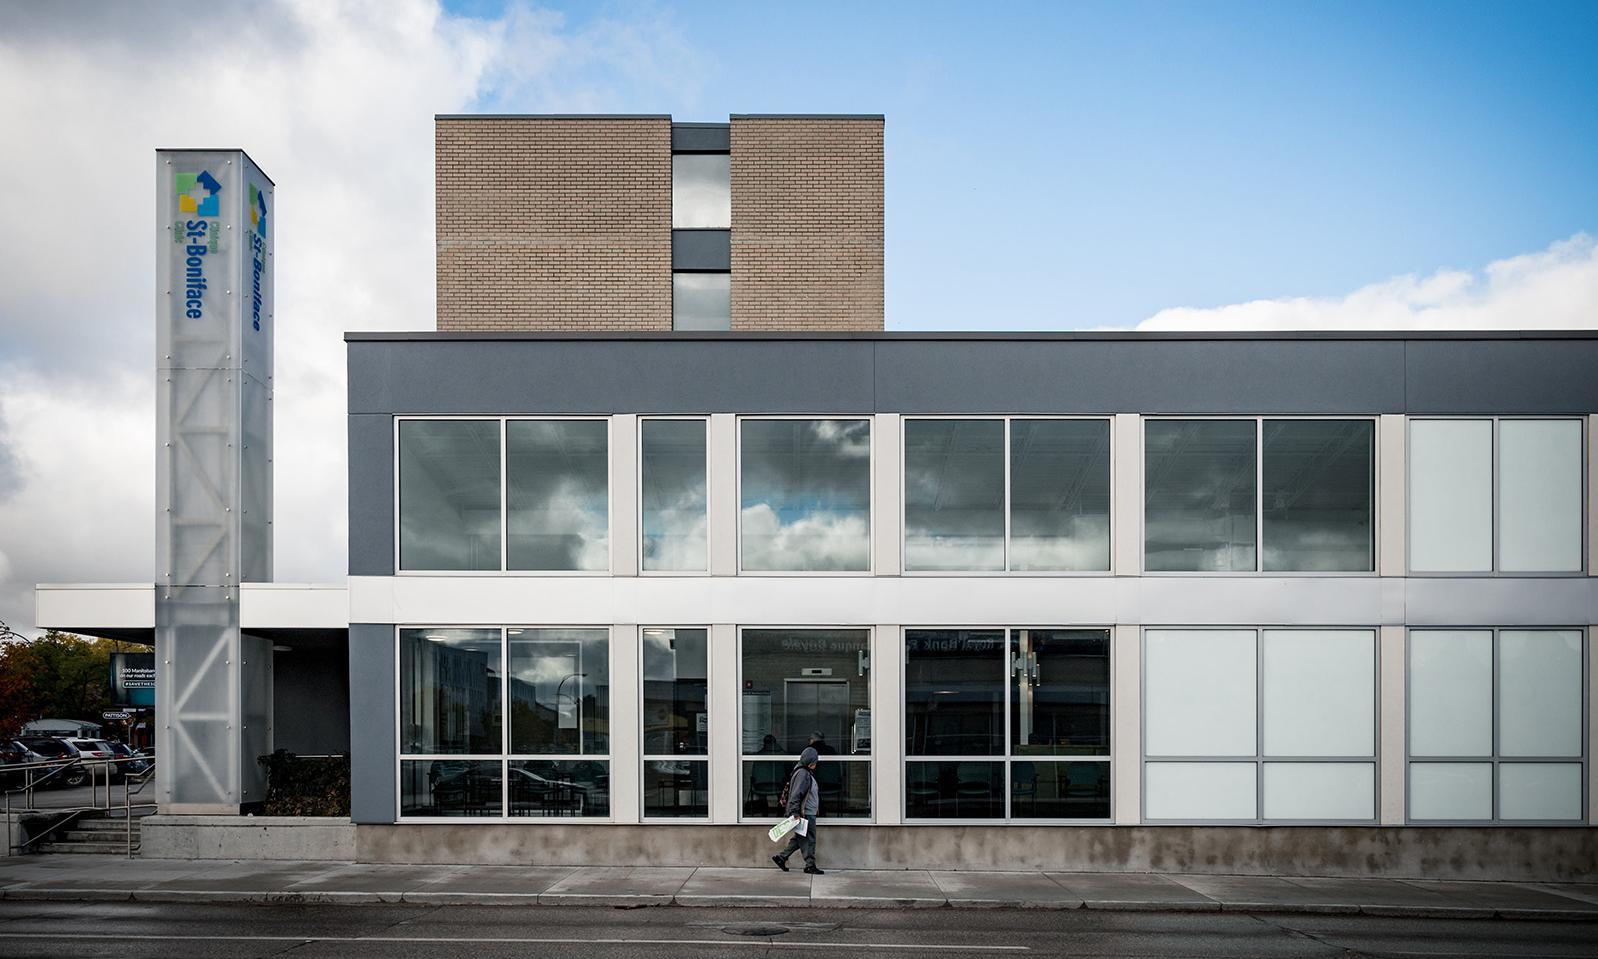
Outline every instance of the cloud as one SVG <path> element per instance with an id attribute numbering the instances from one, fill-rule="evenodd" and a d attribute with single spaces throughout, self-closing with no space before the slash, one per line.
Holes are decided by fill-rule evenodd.
<path id="1" fill-rule="evenodd" d="M 591 16 L 580 27 L 528 4 L 514 4 L 496 20 L 449 16 L 432 0 L 294 0 L 277 4 L 216 3 L 199 15 L 181 3 L 7 5 L 0 8 L 0 119 L 13 147 L 0 153 L 0 268 L 0 532 L 0 621 L 31 628 L 33 583 L 53 581 L 149 581 L 153 574 L 154 428 L 154 154 L 156 147 L 243 147 L 276 182 L 275 568 L 279 581 L 342 581 L 346 568 L 344 330 L 433 328 L 433 114 L 457 112 L 666 112 L 695 104 L 704 70 L 669 15 Z"/>
<path id="2" fill-rule="evenodd" d="M 1258 300 L 1211 308 L 1180 307 L 1162 310 L 1138 325 L 1139 330 L 1261 330 L 1418 329 L 1573 329 L 1598 327 L 1598 240 L 1583 232 L 1538 251 L 1491 262 L 1483 271 L 1441 270 L 1427 277 L 1407 275 L 1363 287 L 1341 297 Z"/>
<path id="3" fill-rule="evenodd" d="M 847 515 L 821 510 L 809 511 L 787 521 L 782 521 L 769 503 L 758 503 L 741 509 L 742 567 L 748 570 L 775 571 L 847 571 L 868 569 L 869 532 L 866 518 L 859 513 Z"/>

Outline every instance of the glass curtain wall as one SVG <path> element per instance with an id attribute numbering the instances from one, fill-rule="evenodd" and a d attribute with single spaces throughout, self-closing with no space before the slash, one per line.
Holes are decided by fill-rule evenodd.
<path id="1" fill-rule="evenodd" d="M 703 419 L 646 419 L 640 421 L 641 568 L 649 572 L 703 572 L 708 569 L 707 421 Z"/>
<path id="2" fill-rule="evenodd" d="M 1579 573 L 1583 567 L 1583 425 L 1580 419 L 1477 419 L 1416 419 L 1409 422 L 1409 562 L 1411 571 L 1430 573 Z"/>
<path id="3" fill-rule="evenodd" d="M 1109 569 L 1110 427 L 1107 419 L 937 419 L 909 418 L 904 421 L 904 559 L 906 571 L 1104 571 Z"/>
<path id="4" fill-rule="evenodd" d="M 973 819 L 1106 820 L 1110 818 L 1110 701 L 1109 630 L 1100 629 L 909 629 L 905 631 L 905 814 L 908 819 Z"/>
<path id="5" fill-rule="evenodd" d="M 609 816 L 608 637 L 607 629 L 461 628 L 398 629 L 400 710 L 400 812 L 402 817 L 605 817 Z"/>
<path id="6" fill-rule="evenodd" d="M 708 814 L 708 630 L 704 628 L 645 628 L 641 630 L 642 648 L 642 705 L 643 813 L 646 818 L 706 818 Z"/>
<path id="7" fill-rule="evenodd" d="M 804 747 L 814 745 L 821 757 L 817 772 L 821 818 L 870 818 L 871 810 L 870 630 L 864 629 L 746 629 L 740 634 L 740 740 L 742 756 L 743 816 L 758 819 L 779 818 L 777 799 Z"/>
<path id="8" fill-rule="evenodd" d="M 1427 630 L 1409 632 L 1408 747 L 1409 765 L 1408 818 L 1418 822 L 1576 822 L 1583 817 L 1585 636 L 1582 630 L 1509 629 Z"/>
<path id="9" fill-rule="evenodd" d="M 1152 572 L 1366 572 L 1374 570 L 1374 423 L 1369 420 L 1208 420 L 1152 419 L 1145 422 L 1145 570 Z"/>
<path id="10" fill-rule="evenodd" d="M 746 571 L 830 572 L 869 571 L 871 479 L 870 421 L 866 419 L 743 419 L 740 424 L 740 536 L 741 568 Z"/>
<path id="11" fill-rule="evenodd" d="M 1222 629 L 1148 629 L 1144 635 L 1144 811 L 1146 821 L 1368 822 L 1375 819 L 1376 645 L 1374 630 Z"/>

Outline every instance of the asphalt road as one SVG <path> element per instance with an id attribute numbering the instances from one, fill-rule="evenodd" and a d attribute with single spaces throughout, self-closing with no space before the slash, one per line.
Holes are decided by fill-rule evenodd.
<path id="1" fill-rule="evenodd" d="M 1396 957 L 1598 957 L 1598 924 L 1284 915 L 1126 913 L 931 909 L 876 910 L 551 907 L 257 905 L 0 901 L 0 957 L 236 958 L 291 955 L 297 959 L 325 957 L 502 957 L 652 959 L 786 955 L 811 957 L 910 956 L 925 957 Z"/>

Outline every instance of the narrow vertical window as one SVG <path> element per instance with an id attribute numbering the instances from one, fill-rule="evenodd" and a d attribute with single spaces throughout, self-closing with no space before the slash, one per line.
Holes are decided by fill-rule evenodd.
<path id="1" fill-rule="evenodd" d="M 645 571 L 700 572 L 707 570 L 707 525 L 706 420 L 643 419 L 640 424 L 642 567 Z"/>
<path id="2" fill-rule="evenodd" d="M 507 459 L 507 567 L 513 570 L 567 571 L 602 571 L 609 568 L 609 495 L 608 422 L 604 420 L 510 420 L 506 427 Z"/>
<path id="3" fill-rule="evenodd" d="M 708 816 L 708 630 L 702 628 L 642 629 L 642 701 L 643 807 L 646 818 L 703 818 Z"/>
<path id="4" fill-rule="evenodd" d="M 1262 435 L 1262 569 L 1266 571 L 1370 571 L 1374 569 L 1374 424 L 1368 420 L 1265 420 Z"/>
<path id="5" fill-rule="evenodd" d="M 511 815 L 538 817 L 607 817 L 610 811 L 609 642 L 607 629 L 512 628 L 508 630 L 510 731 L 509 794 Z"/>
<path id="6" fill-rule="evenodd" d="M 500 422 L 496 420 L 401 420 L 398 427 L 399 529 L 399 568 L 403 570 L 500 570 Z"/>
<path id="7" fill-rule="evenodd" d="M 1145 568 L 1150 571 L 1253 571 L 1256 567 L 1256 517 L 1257 485 L 1255 421 L 1148 420 L 1145 429 Z"/>
<path id="8" fill-rule="evenodd" d="M 905 569 L 910 570 L 1000 570 L 1004 569 L 1005 497 L 1004 443 L 1005 423 L 1001 420 L 915 419 L 904 422 Z"/>
<path id="9" fill-rule="evenodd" d="M 407 628 L 398 631 L 399 657 L 400 813 L 408 817 L 499 817 L 502 813 L 501 775 L 503 760 L 501 689 L 503 646 L 500 629 Z"/>
<path id="10" fill-rule="evenodd" d="M 730 154 L 674 154 L 672 158 L 672 228 L 677 229 L 728 229 L 730 225 Z"/>
<path id="11" fill-rule="evenodd" d="M 1061 420 L 1017 419 L 1010 423 L 1010 569 L 1021 571 L 1107 571 L 1110 566 L 1110 425 L 1108 420 Z"/>

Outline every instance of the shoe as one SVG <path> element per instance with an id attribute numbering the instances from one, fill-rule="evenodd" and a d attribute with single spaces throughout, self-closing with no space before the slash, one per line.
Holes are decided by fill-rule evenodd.
<path id="1" fill-rule="evenodd" d="M 778 868 L 785 872 L 789 871 L 789 868 L 784 858 L 779 855 L 773 855 L 771 858 Z"/>
<path id="2" fill-rule="evenodd" d="M 809 864 L 804 868 L 803 872 L 808 874 L 819 875 L 825 874 L 825 871 L 813 864 Z"/>

